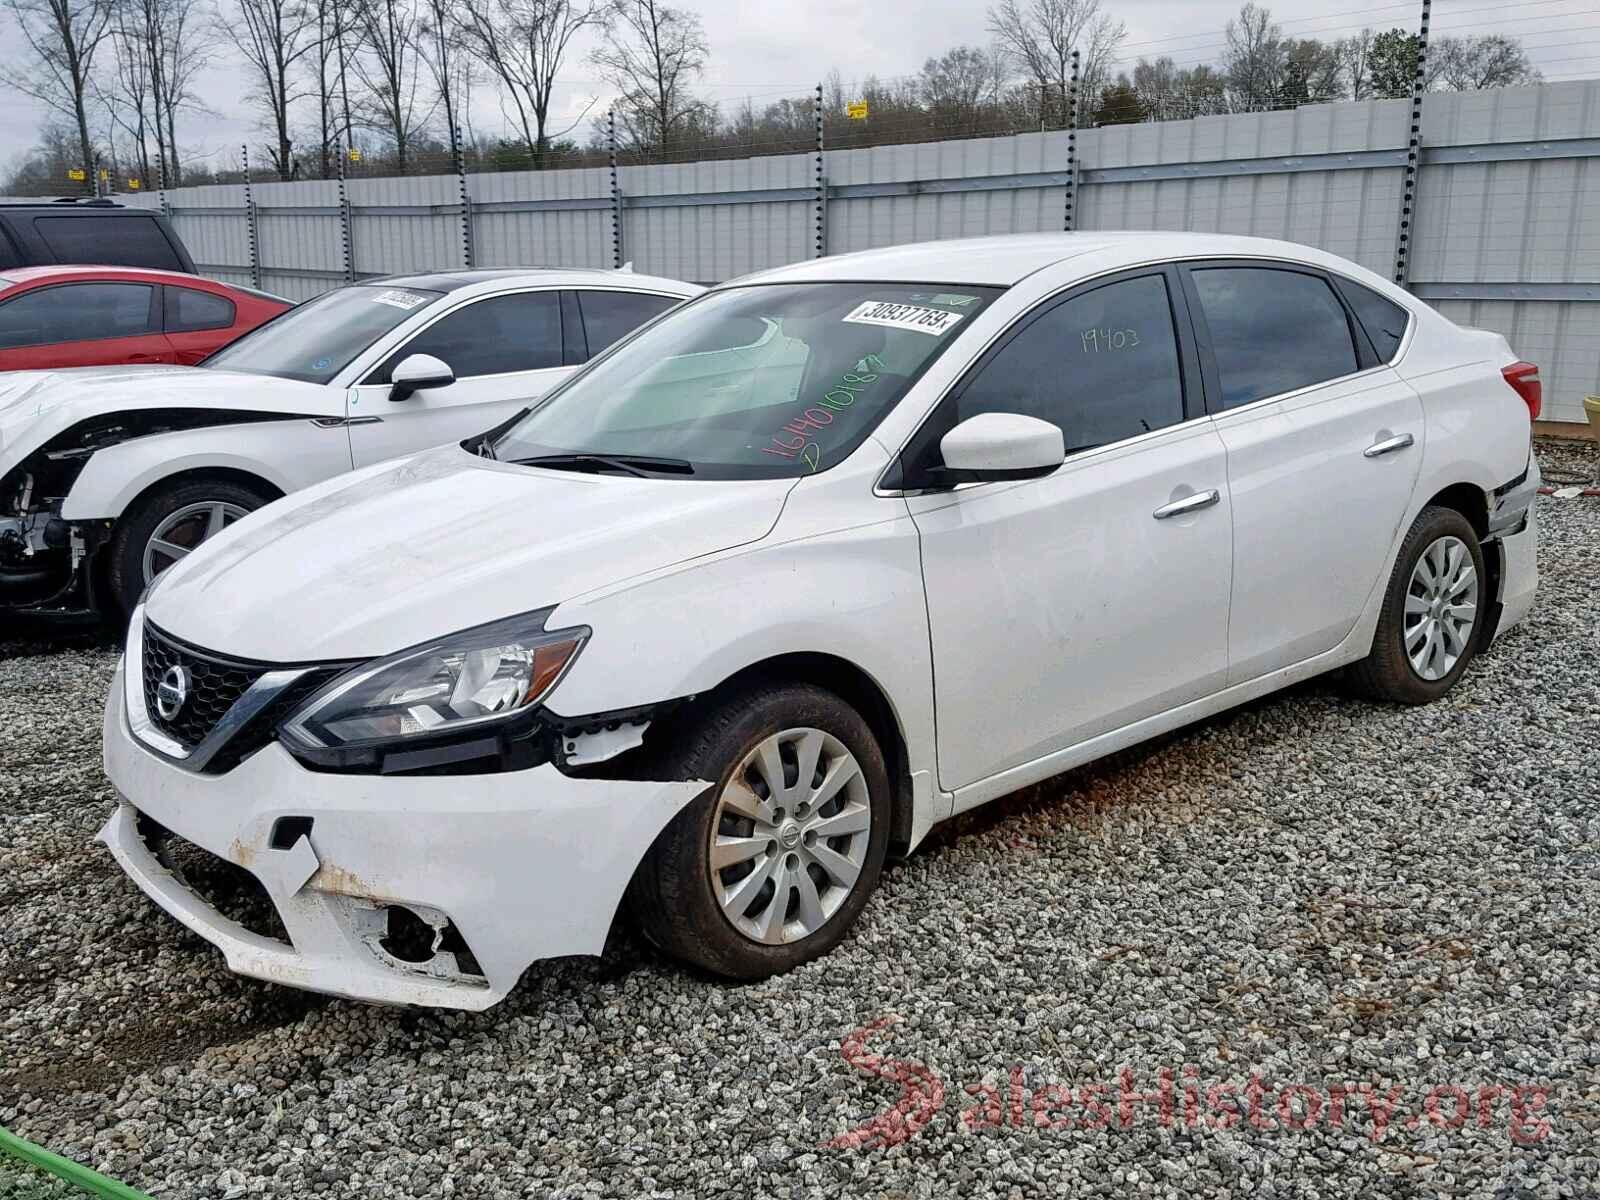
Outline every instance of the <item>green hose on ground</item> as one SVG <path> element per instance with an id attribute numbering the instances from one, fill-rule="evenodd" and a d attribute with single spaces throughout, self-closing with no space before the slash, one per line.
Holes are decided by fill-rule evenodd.
<path id="1" fill-rule="evenodd" d="M 17 1136 L 0 1126 L 0 1154 L 8 1155 L 28 1165 L 40 1169 L 93 1196 L 116 1200 L 152 1200 L 146 1194 L 104 1176 L 81 1164 L 52 1153 Z"/>

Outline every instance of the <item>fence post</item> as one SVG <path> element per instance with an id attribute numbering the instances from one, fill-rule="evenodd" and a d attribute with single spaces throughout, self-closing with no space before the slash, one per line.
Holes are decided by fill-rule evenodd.
<path id="1" fill-rule="evenodd" d="M 819 82 L 816 87 L 814 105 L 815 131 L 815 256 L 820 258 L 826 255 L 826 218 L 827 188 L 824 161 L 824 126 L 823 85 Z"/>
<path id="2" fill-rule="evenodd" d="M 608 111 L 608 145 L 611 195 L 613 259 L 613 269 L 621 269 L 623 262 L 622 196 L 619 181 L 615 112 L 614 108 Z"/>
<path id="3" fill-rule="evenodd" d="M 469 269 L 475 267 L 474 254 L 473 223 L 471 201 L 468 189 L 463 152 L 460 141 L 459 129 L 453 137 L 453 150 L 455 166 L 458 179 L 464 266 Z"/>
<path id="4" fill-rule="evenodd" d="M 1403 287 L 1409 287 L 1410 254 L 1414 241 L 1415 213 L 1420 161 L 1422 108 L 1426 85 L 1426 65 L 1432 0 L 1422 0 L 1417 53 L 1413 86 L 1407 159 L 1404 171 L 1403 195 L 1397 235 L 1393 281 Z"/>
<path id="5" fill-rule="evenodd" d="M 170 218 L 170 211 L 166 195 L 166 176 L 164 154 L 157 159 L 158 205 L 161 213 L 164 217 Z"/>
<path id="6" fill-rule="evenodd" d="M 343 278 L 347 285 L 354 283 L 355 279 L 353 256 L 351 213 L 346 184 L 346 159 L 349 152 L 349 145 L 341 141 L 338 145 L 338 169 L 337 178 Z"/>
<path id="7" fill-rule="evenodd" d="M 1075 49 L 1071 52 L 1070 86 L 1068 102 L 1066 183 L 1065 190 L 1064 231 L 1071 232 L 1075 230 L 1076 220 L 1075 208 L 1077 175 L 1076 138 L 1078 127 L 1078 88 L 1080 61 L 1079 51 Z"/>
<path id="8" fill-rule="evenodd" d="M 253 286 L 259 289 L 261 285 L 261 272 L 256 223 L 256 212 L 253 200 L 248 159 L 248 144 L 241 146 L 245 196 L 245 209 L 250 272 Z"/>

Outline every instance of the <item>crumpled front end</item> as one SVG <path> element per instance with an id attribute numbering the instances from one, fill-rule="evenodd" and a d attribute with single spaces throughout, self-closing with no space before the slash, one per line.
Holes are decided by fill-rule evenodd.
<path id="1" fill-rule="evenodd" d="M 571 778 L 552 765 L 486 775 L 384 776 L 311 772 L 274 741 L 219 775 L 193 770 L 144 743 L 130 724 L 131 681 L 123 664 L 108 699 L 104 731 L 106 772 L 121 799 L 99 835 L 128 876 L 167 912 L 221 950 L 231 971 L 277 983 L 366 1001 L 477 1010 L 500 1001 L 536 959 L 600 952 L 630 877 L 658 832 L 707 784 Z M 205 886 L 229 875 L 255 895 L 218 896 Z"/>

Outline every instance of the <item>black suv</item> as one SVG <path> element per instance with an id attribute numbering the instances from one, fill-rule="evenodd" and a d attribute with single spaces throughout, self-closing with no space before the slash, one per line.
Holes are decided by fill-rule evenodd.
<path id="1" fill-rule="evenodd" d="M 0 271 L 13 267 L 79 264 L 140 267 L 196 273 L 194 262 L 167 220 L 159 212 L 123 206 L 106 199 L 60 200 L 52 202 L 0 204 Z"/>

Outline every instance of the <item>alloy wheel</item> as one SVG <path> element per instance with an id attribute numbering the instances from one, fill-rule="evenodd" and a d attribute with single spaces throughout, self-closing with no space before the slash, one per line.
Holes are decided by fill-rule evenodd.
<path id="1" fill-rule="evenodd" d="M 222 501 L 203 501 L 179 507 L 160 522 L 146 544 L 143 556 L 143 578 L 146 585 L 160 573 L 190 553 L 202 543 L 247 514 L 248 510 L 236 504 Z"/>
<path id="2" fill-rule="evenodd" d="M 1472 552 L 1460 538 L 1450 535 L 1433 541 L 1416 561 L 1406 593 L 1403 626 L 1403 644 L 1413 671 L 1422 679 L 1434 683 L 1448 675 L 1466 652 L 1476 624 L 1479 584 Z"/>
<path id="3" fill-rule="evenodd" d="M 746 938 L 766 945 L 799 941 L 820 929 L 848 898 L 862 872 L 870 841 L 872 816 L 866 778 L 853 754 L 835 736 L 814 728 L 794 728 L 768 736 L 744 757 L 718 798 L 712 826 L 709 860 L 713 893 L 725 917 Z"/>

